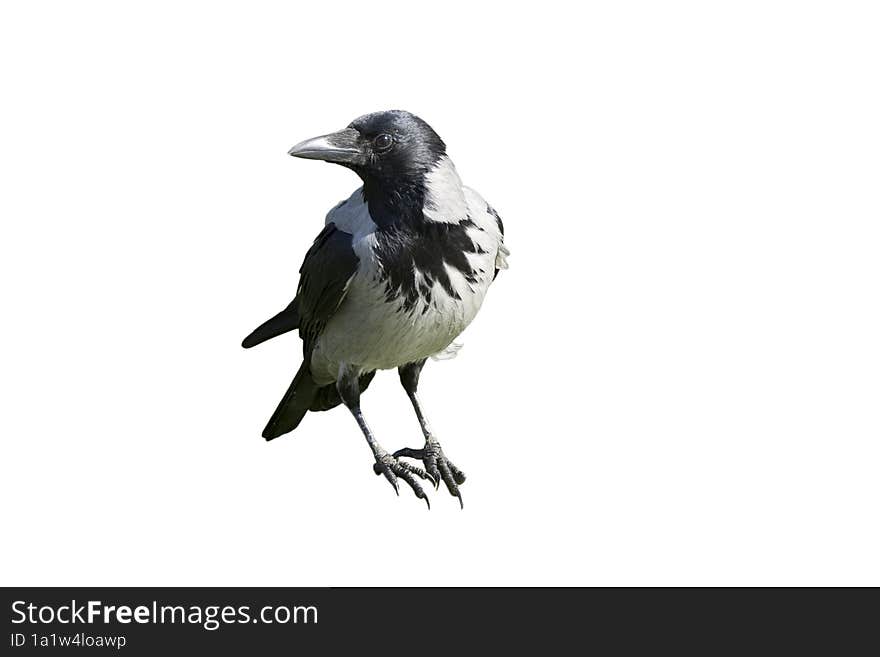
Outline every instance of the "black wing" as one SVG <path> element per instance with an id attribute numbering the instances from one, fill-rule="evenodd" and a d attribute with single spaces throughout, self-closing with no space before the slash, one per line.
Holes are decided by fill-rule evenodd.
<path id="1" fill-rule="evenodd" d="M 295 301 L 298 314 L 300 335 L 303 340 L 304 361 L 263 432 L 263 437 L 269 440 L 295 429 L 310 409 L 319 410 L 328 406 L 320 397 L 322 389 L 315 382 L 309 369 L 312 350 L 324 327 L 343 301 L 350 281 L 357 269 L 358 259 L 352 247 L 352 236 L 336 228 L 335 224 L 330 222 L 318 236 L 307 253 L 300 269 L 300 280 Z"/>
<path id="2" fill-rule="evenodd" d="M 500 216 L 496 210 L 491 206 L 487 204 L 487 210 L 495 219 L 502 237 L 502 242 L 503 244 L 504 231 L 504 227 L 503 222 Z M 494 272 L 493 281 L 497 276 L 500 270 L 496 268 Z"/>
<path id="3" fill-rule="evenodd" d="M 241 345 L 245 348 L 250 348 L 270 339 L 293 330 L 299 328 L 300 318 L 298 310 L 298 298 L 295 298 L 285 309 L 262 324 L 244 339 Z"/>
<path id="4" fill-rule="evenodd" d="M 316 340 L 323 330 L 328 320 L 333 316 L 345 297 L 349 283 L 356 271 L 359 260 L 352 247 L 352 235 L 340 230 L 331 221 L 318 236 L 307 253 L 300 269 L 300 280 L 297 292 L 300 335 L 304 343 L 304 355 L 308 358 Z"/>

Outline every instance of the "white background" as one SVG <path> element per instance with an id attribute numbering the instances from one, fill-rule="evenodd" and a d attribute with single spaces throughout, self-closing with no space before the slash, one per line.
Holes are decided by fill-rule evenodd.
<path id="1" fill-rule="evenodd" d="M 1 577 L 6 585 L 531 585 L 880 584 L 878 514 L 880 206 L 880 23 L 871 3 L 812 2 L 664 3 L 434 3 L 5 2 L 0 16 L 2 241 Z M 421 387 L 429 416 L 450 457 L 467 472 L 463 512 L 446 492 L 432 493 L 433 509 L 373 475 L 371 453 L 345 409 L 309 415 L 296 433 L 266 444 L 259 434 L 298 365 L 301 343 L 290 335 L 245 352 L 240 339 L 293 298 L 300 261 L 329 208 L 359 184 L 344 168 L 287 157 L 294 142 L 343 127 L 362 112 L 406 108 L 428 120 L 445 140 L 462 177 L 502 213 L 507 229 L 511 268 L 497 279 L 456 360 L 426 366 Z M 420 445 L 420 431 L 394 372 L 381 373 L 364 398 L 365 413 L 387 449 Z"/>

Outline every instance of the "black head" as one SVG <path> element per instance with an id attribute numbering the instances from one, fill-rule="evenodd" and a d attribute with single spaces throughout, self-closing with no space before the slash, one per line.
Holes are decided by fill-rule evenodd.
<path id="1" fill-rule="evenodd" d="M 445 144 L 429 125 L 417 116 L 403 110 L 390 110 L 364 115 L 355 120 L 344 130 L 304 141 L 292 148 L 288 154 L 298 157 L 322 160 L 339 164 L 352 169 L 367 183 L 384 185 L 402 183 L 422 178 L 445 153 Z"/>

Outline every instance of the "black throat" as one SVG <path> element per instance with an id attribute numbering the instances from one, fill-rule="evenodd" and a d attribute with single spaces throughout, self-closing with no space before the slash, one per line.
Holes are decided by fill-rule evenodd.
<path id="1" fill-rule="evenodd" d="M 381 230 L 386 230 L 422 227 L 426 221 L 423 212 L 426 196 L 425 175 L 420 173 L 404 178 L 398 178 L 392 182 L 370 175 L 362 175 L 364 199 L 368 206 L 371 218 Z"/>

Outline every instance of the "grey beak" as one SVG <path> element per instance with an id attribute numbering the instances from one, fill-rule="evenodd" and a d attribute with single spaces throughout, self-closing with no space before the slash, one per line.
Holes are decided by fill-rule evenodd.
<path id="1" fill-rule="evenodd" d="M 364 156 L 359 143 L 360 137 L 359 133 L 350 127 L 340 131 L 306 140 L 292 147 L 288 152 L 292 156 L 350 165 L 363 163 Z"/>

